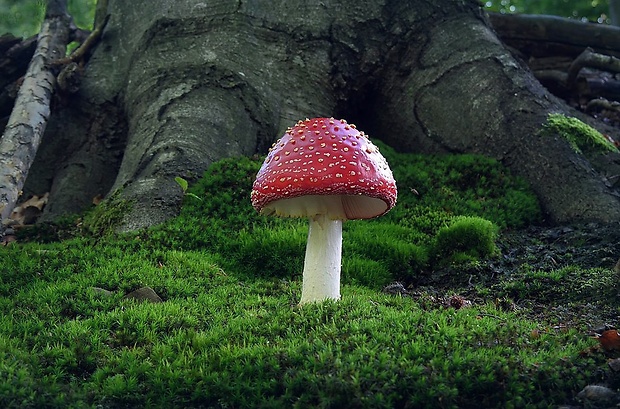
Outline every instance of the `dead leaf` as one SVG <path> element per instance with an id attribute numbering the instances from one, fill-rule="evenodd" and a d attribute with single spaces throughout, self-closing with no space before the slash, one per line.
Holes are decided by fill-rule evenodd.
<path id="1" fill-rule="evenodd" d="M 5 235 L 1 238 L 0 243 L 3 246 L 7 246 L 14 242 L 18 241 L 17 240 L 16 236 L 12 234 L 8 235 Z"/>
<path id="2" fill-rule="evenodd" d="M 45 193 L 43 196 L 34 195 L 14 208 L 10 216 L 5 224 L 9 226 L 21 226 L 34 223 L 36 219 L 41 213 L 48 201 L 49 193 Z"/>
<path id="3" fill-rule="evenodd" d="M 34 195 L 29 199 L 21 204 L 20 207 L 24 208 L 31 207 L 31 206 L 37 208 L 37 209 L 42 210 L 45 205 L 47 204 L 49 195 L 49 192 L 41 196 Z"/>
<path id="4" fill-rule="evenodd" d="M 99 194 L 92 199 L 92 204 L 96 206 L 100 204 L 103 201 L 104 197 L 102 194 Z"/>

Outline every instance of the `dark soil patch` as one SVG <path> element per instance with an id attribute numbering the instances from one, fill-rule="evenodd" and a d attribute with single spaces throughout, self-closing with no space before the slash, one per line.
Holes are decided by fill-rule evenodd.
<path id="1" fill-rule="evenodd" d="M 549 270 L 571 265 L 578 265 L 584 268 L 614 268 L 620 256 L 620 223 L 606 226 L 592 223 L 587 225 L 546 228 L 540 227 L 531 227 L 523 231 L 509 231 L 502 234 L 499 245 L 502 251 L 502 259 L 497 267 L 510 271 L 518 268 L 525 263 L 536 269 Z"/>
<path id="2" fill-rule="evenodd" d="M 620 224 L 604 225 L 592 224 L 552 227 L 533 226 L 526 229 L 503 231 L 497 243 L 502 254 L 495 258 L 465 265 L 448 265 L 423 274 L 413 282 L 403 285 L 411 295 L 426 293 L 444 301 L 454 294 L 464 297 L 474 304 L 494 302 L 503 308 L 512 308 L 531 318 L 553 325 L 565 325 L 591 330 L 605 325 L 620 326 L 619 306 L 620 277 Z M 553 272 L 563 269 L 565 275 L 559 279 Z M 524 291 L 515 291 L 520 287 Z M 544 276 L 549 272 L 550 278 Z"/>

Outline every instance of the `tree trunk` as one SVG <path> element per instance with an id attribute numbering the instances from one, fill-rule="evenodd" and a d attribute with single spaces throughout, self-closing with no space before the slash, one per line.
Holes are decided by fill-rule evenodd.
<path id="1" fill-rule="evenodd" d="M 49 212 L 50 217 L 90 202 L 89 196 L 122 188 L 122 196 L 137 203 L 124 220 L 125 229 L 134 229 L 160 222 L 177 213 L 182 194 L 173 177 L 196 178 L 214 161 L 225 157 L 264 153 L 271 143 L 300 118 L 322 116 L 340 116 L 402 151 L 427 152 L 469 152 L 490 155 L 528 179 L 539 196 L 550 220 L 557 222 L 593 220 L 609 222 L 620 220 L 620 200 L 584 156 L 575 152 L 560 135 L 538 135 L 550 112 L 568 113 L 569 108 L 548 93 L 502 45 L 488 25 L 476 1 L 436 0 L 311 0 L 187 2 L 109 0 L 110 19 L 100 43 L 85 70 L 80 91 L 56 111 L 30 190 L 51 189 Z"/>

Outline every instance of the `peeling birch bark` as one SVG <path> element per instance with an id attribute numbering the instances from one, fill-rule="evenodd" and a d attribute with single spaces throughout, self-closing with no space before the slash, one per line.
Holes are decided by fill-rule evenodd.
<path id="1" fill-rule="evenodd" d="M 64 57 L 69 36 L 70 28 L 70 18 L 64 11 L 64 3 L 59 1 L 50 3 L 46 17 L 38 37 L 37 46 L 17 96 L 14 107 L 0 142 L 0 220 L 5 221 L 10 215 L 18 200 L 29 170 L 33 162 L 50 114 L 50 104 L 56 80 L 50 63 L 54 60 Z"/>

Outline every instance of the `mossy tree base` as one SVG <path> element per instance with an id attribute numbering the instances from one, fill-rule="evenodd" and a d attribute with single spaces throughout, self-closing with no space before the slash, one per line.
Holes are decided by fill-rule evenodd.
<path id="1" fill-rule="evenodd" d="M 569 109 L 551 95 L 514 59 L 489 28 L 477 1 L 416 1 L 396 3 L 386 0 L 369 2 L 324 0 L 316 7 L 299 0 L 273 3 L 268 7 L 256 2 L 178 3 L 171 9 L 168 1 L 156 0 L 145 8 L 134 2 L 110 1 L 107 13 L 111 16 L 101 41 L 86 65 L 79 91 L 54 111 L 35 170 L 25 188 L 26 193 L 41 194 L 50 190 L 49 214 L 73 213 L 90 204 L 93 197 L 123 187 L 125 198 L 136 202 L 123 223 L 127 231 L 159 223 L 178 214 L 182 193 L 169 181 L 178 176 L 194 182 L 208 166 L 221 158 L 265 153 L 272 142 L 289 126 L 306 117 L 336 116 L 345 118 L 390 145 L 409 152 L 438 153 L 474 153 L 496 158 L 531 183 L 550 221 L 559 222 L 583 220 L 611 221 L 620 219 L 620 203 L 616 188 L 600 178 L 618 172 L 594 172 L 591 163 L 573 150 L 564 138 L 535 138 L 549 113 L 565 113 Z"/>

